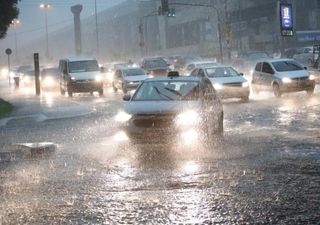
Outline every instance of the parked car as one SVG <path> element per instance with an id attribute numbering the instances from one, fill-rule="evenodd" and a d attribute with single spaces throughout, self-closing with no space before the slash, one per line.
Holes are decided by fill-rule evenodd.
<path id="1" fill-rule="evenodd" d="M 136 89 L 141 83 L 144 80 L 148 78 L 148 77 L 143 69 L 139 68 L 123 68 L 121 69 L 116 69 L 114 79 L 112 85 L 113 89 L 115 92 L 119 89 L 120 89 L 124 92 L 122 93 L 127 93 L 128 91 Z"/>
<path id="2" fill-rule="evenodd" d="M 217 92 L 220 97 L 225 99 L 228 98 L 240 98 L 245 101 L 249 101 L 250 90 L 249 86 L 249 82 L 244 78 L 242 73 L 238 73 L 235 69 L 229 66 L 221 65 L 217 65 L 213 66 L 205 66 L 194 69 L 189 76 L 198 77 L 205 77 L 209 79 L 212 83 Z"/>
<path id="3" fill-rule="evenodd" d="M 308 95 L 312 95 L 314 93 L 315 83 L 315 79 L 314 75 L 310 75 L 308 71 L 300 64 L 296 61 L 292 59 L 272 59 L 268 60 L 264 60 L 257 63 L 253 74 L 252 81 L 252 88 L 253 92 L 257 94 L 261 91 L 273 91 L 276 97 L 281 97 L 282 93 L 293 92 L 306 91 Z"/>
<path id="4" fill-rule="evenodd" d="M 147 58 L 143 58 L 140 64 L 141 68 L 145 70 L 146 74 L 154 76 L 162 76 L 167 74 L 170 70 L 170 64 L 162 57 L 145 57 Z"/>
<path id="5" fill-rule="evenodd" d="M 61 94 L 64 95 L 66 91 L 71 98 L 75 92 L 90 92 L 91 94 L 95 91 L 99 91 L 98 92 L 101 97 L 103 94 L 103 78 L 100 71 L 97 60 L 93 58 L 69 57 L 70 58 L 61 59 L 59 63 L 59 67 L 60 77 L 59 76 L 60 90 Z"/>
<path id="6" fill-rule="evenodd" d="M 42 69 L 40 74 L 41 84 L 42 89 L 48 90 L 52 90 L 60 88 L 59 87 L 59 68 L 57 67 L 54 67 L 50 68 L 46 68 Z"/>
<path id="7" fill-rule="evenodd" d="M 180 141 L 184 143 L 201 141 L 210 142 L 222 137 L 223 135 L 223 108 L 221 102 L 214 89 L 210 81 L 206 78 L 179 76 L 171 72 L 168 76 L 164 76 L 145 80 L 139 87 L 133 95 L 127 94 L 122 98 L 127 102 L 123 111 L 118 114 L 115 118 L 118 122 L 121 130 L 116 136 L 120 136 L 120 141 L 127 138 L 133 141 L 141 142 L 146 141 L 149 143 L 156 142 L 165 143 L 172 142 L 176 143 Z"/>
<path id="8" fill-rule="evenodd" d="M 190 74 L 194 69 L 198 67 L 209 66 L 213 66 L 217 65 L 217 63 L 213 61 L 194 61 L 196 62 L 191 62 L 187 64 L 186 65 L 181 71 L 180 69 L 180 74 L 186 75 L 190 75 Z"/>
<path id="9" fill-rule="evenodd" d="M 298 49 L 296 54 L 294 56 L 293 54 L 293 59 L 306 66 L 312 66 L 315 61 L 318 57 L 319 51 L 317 50 L 314 51 L 314 46 L 306 46 L 308 47 L 303 47 Z"/>

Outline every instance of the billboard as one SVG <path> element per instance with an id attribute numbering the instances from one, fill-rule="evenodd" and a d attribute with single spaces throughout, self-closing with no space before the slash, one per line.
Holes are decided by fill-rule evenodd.
<path id="1" fill-rule="evenodd" d="M 284 36 L 293 36 L 293 21 L 292 8 L 292 4 L 285 3 L 287 4 L 280 3 L 280 21 L 281 35 Z"/>

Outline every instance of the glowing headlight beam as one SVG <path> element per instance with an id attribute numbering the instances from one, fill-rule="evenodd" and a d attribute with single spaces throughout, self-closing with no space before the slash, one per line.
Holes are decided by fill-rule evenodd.
<path id="1" fill-rule="evenodd" d="M 183 126 L 194 125 L 198 124 L 200 122 L 200 118 L 197 112 L 192 110 L 188 111 L 187 111 L 178 115 L 176 120 L 176 124 L 179 126 Z"/>
<path id="2" fill-rule="evenodd" d="M 216 90 L 220 90 L 223 89 L 223 85 L 219 84 L 220 83 L 216 83 L 213 85 Z"/>
<path id="3" fill-rule="evenodd" d="M 120 122 L 126 122 L 131 119 L 132 115 L 129 114 L 125 112 L 119 112 L 115 117 L 115 121 Z"/>
<path id="4" fill-rule="evenodd" d="M 285 83 L 290 83 L 293 81 L 289 78 L 285 77 L 283 79 L 282 77 L 282 82 Z"/>
<path id="5" fill-rule="evenodd" d="M 99 75 L 95 77 L 95 81 L 97 82 L 101 82 L 103 79 L 101 75 Z"/>
<path id="6" fill-rule="evenodd" d="M 309 80 L 315 80 L 316 79 L 315 75 L 311 74 L 309 77 Z"/>
<path id="7" fill-rule="evenodd" d="M 249 82 L 245 81 L 247 82 L 243 82 L 242 84 L 242 87 L 249 87 Z"/>

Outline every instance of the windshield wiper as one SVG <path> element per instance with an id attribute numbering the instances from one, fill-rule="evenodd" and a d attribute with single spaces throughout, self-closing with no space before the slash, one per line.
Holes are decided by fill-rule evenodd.
<path id="1" fill-rule="evenodd" d="M 155 89 L 159 96 L 163 96 L 167 98 L 169 100 L 175 100 L 170 97 L 160 92 L 158 88 L 154 86 L 152 87 Z"/>
<path id="2" fill-rule="evenodd" d="M 171 89 L 167 87 L 165 87 L 165 89 L 181 97 L 183 95 L 181 93 L 173 89 Z"/>

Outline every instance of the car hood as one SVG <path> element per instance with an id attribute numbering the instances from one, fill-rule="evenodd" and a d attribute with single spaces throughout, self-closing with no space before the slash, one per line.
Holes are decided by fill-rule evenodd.
<path id="1" fill-rule="evenodd" d="M 168 101 L 131 101 L 127 103 L 125 107 L 125 111 L 130 114 L 176 114 L 181 112 L 187 110 L 198 108 L 200 104 L 199 101 Z"/>
<path id="2" fill-rule="evenodd" d="M 158 70 L 167 70 L 168 69 L 167 65 L 166 67 L 157 67 L 147 68 L 145 69 L 149 71 Z"/>
<path id="3" fill-rule="evenodd" d="M 124 79 L 127 81 L 131 82 L 138 81 L 142 81 L 148 78 L 148 76 L 146 75 L 137 75 L 133 76 L 126 76 Z"/>
<path id="4" fill-rule="evenodd" d="M 307 77 L 309 76 L 309 72 L 306 70 L 298 70 L 300 71 L 279 72 L 276 73 L 276 76 L 281 79 L 282 78 L 286 77 L 291 78 Z"/>
<path id="5" fill-rule="evenodd" d="M 77 80 L 93 79 L 95 79 L 95 77 L 101 75 L 100 71 L 91 71 L 89 72 L 82 72 L 70 73 L 71 77 L 73 77 Z"/>
<path id="6" fill-rule="evenodd" d="M 241 76 L 234 76 L 232 77 L 216 77 L 212 78 L 214 77 L 209 78 L 212 83 L 226 84 L 231 83 L 240 83 L 248 81 L 243 77 Z"/>

